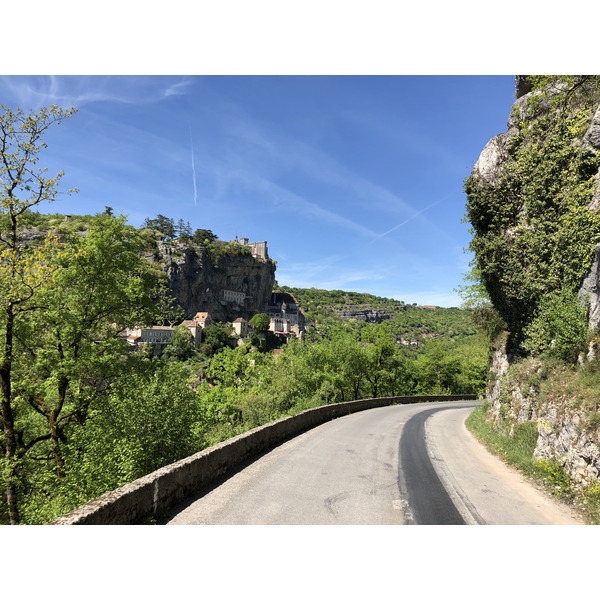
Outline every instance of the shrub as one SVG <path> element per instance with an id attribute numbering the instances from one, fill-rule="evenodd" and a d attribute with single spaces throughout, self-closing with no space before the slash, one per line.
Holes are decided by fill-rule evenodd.
<path id="1" fill-rule="evenodd" d="M 539 304 L 536 316 L 524 330 L 525 336 L 523 347 L 526 351 L 532 354 L 545 354 L 569 362 L 575 362 L 579 354 L 585 347 L 588 329 L 586 309 L 580 303 L 576 294 L 567 290 L 562 290 L 547 295 L 542 298 Z"/>

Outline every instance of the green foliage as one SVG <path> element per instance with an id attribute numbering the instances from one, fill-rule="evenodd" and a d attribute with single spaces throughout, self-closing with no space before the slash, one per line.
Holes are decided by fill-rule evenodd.
<path id="1" fill-rule="evenodd" d="M 251 318 L 249 322 L 252 325 L 260 332 L 265 332 L 269 330 L 270 323 L 270 319 L 268 315 L 264 313 L 258 313 Z"/>
<path id="2" fill-rule="evenodd" d="M 206 229 L 196 229 L 192 237 L 192 242 L 200 246 L 208 246 L 213 243 L 217 240 L 217 236 L 210 230 Z"/>
<path id="3" fill-rule="evenodd" d="M 185 361 L 195 356 L 196 352 L 193 336 L 187 326 L 183 325 L 174 326 L 173 335 L 170 341 L 163 350 L 161 356 L 163 359 L 173 361 Z"/>
<path id="4" fill-rule="evenodd" d="M 499 429 L 486 419 L 489 408 L 488 404 L 482 407 L 478 407 L 470 414 L 465 423 L 467 427 L 492 453 L 502 457 L 505 461 L 531 476 L 537 474 L 533 454 L 538 439 L 537 426 L 536 422 L 529 422 L 517 424 L 511 429 Z"/>
<path id="5" fill-rule="evenodd" d="M 536 468 L 541 476 L 546 482 L 554 495 L 564 497 L 573 497 L 573 483 L 571 479 L 565 471 L 561 463 L 556 460 L 543 459 L 536 462 Z"/>
<path id="6" fill-rule="evenodd" d="M 166 241 L 176 238 L 176 231 L 173 219 L 166 217 L 160 214 L 154 219 L 146 218 L 144 222 L 144 227 L 158 232 L 163 238 Z"/>
<path id="7" fill-rule="evenodd" d="M 225 242 L 217 240 L 204 247 L 205 248 L 214 267 L 218 267 L 220 259 L 226 257 L 247 256 L 251 256 L 252 253 L 249 247 L 241 245 L 238 241 L 233 241 Z"/>
<path id="8" fill-rule="evenodd" d="M 2 434 L 0 446 L 4 456 L 3 469 L 3 485 L 9 523 L 19 523 L 18 497 L 19 461 L 18 451 L 29 448 L 23 445 L 15 408 L 16 401 L 12 388 L 19 341 L 17 330 L 23 317 L 35 311 L 39 289 L 50 284 L 56 270 L 50 264 L 64 249 L 52 235 L 39 244 L 28 244 L 23 240 L 21 231 L 25 215 L 42 202 L 52 202 L 56 197 L 63 172 L 59 173 L 52 179 L 46 176 L 46 169 L 37 166 L 40 152 L 47 147 L 42 137 L 50 127 L 68 119 L 76 110 L 66 110 L 54 105 L 28 114 L 19 109 L 14 111 L 2 105 L 3 112 L 0 116 L 0 293 L 0 401 Z"/>
<path id="9" fill-rule="evenodd" d="M 573 363 L 577 360 L 579 353 L 585 349 L 588 328 L 587 323 L 587 311 L 581 304 L 576 294 L 568 290 L 561 290 L 545 295 L 538 304 L 536 313 L 530 324 L 524 330 L 524 339 L 523 346 L 526 351 L 532 354 L 544 354 Z"/>
<path id="10" fill-rule="evenodd" d="M 232 331 L 233 331 L 231 327 L 223 323 L 214 323 L 203 329 L 202 334 L 202 342 L 200 349 L 205 356 L 210 357 L 216 354 L 229 346 Z"/>

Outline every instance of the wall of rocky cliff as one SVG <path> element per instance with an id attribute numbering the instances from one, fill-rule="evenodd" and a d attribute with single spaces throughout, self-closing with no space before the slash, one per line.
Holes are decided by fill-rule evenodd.
<path id="1" fill-rule="evenodd" d="M 534 456 L 539 459 L 556 459 L 562 464 L 566 472 L 583 487 L 600 482 L 600 434 L 598 425 L 591 422 L 588 405 L 576 397 L 566 395 L 561 398 L 541 393 L 542 385 L 561 371 L 554 372 L 537 356 L 519 356 L 519 346 L 507 342 L 508 338 L 506 332 L 503 339 L 497 340 L 492 352 L 491 375 L 486 396 L 490 406 L 489 419 L 496 422 L 521 423 L 527 421 L 537 422 L 539 434 Z M 524 77 L 516 77 L 516 100 L 507 124 L 507 131 L 492 138 L 483 149 L 473 169 L 471 180 L 471 190 L 474 195 L 484 188 L 488 198 L 503 198 L 508 202 L 524 193 L 514 161 L 515 141 L 520 134 L 519 143 L 524 143 L 522 123 L 531 108 L 530 98 L 537 93 Z M 586 276 L 579 279 L 578 295 L 580 302 L 588 302 L 588 324 L 591 330 L 600 326 L 600 244 L 596 244 L 593 263 Z M 526 248 L 525 237 L 531 235 L 537 225 L 529 216 L 527 206 L 515 204 L 515 208 L 508 210 L 506 220 L 494 235 L 503 237 L 508 246 Z M 597 157 L 600 149 L 600 109 L 596 100 L 584 129 L 585 133 L 573 141 L 582 151 L 579 155 L 584 162 L 587 157 Z M 595 181 L 588 196 L 581 199 L 581 210 L 576 214 L 585 216 L 585 209 L 596 214 L 600 209 L 600 168 L 591 174 Z M 508 302 L 514 290 L 502 289 L 502 261 L 496 263 L 500 276 L 489 280 L 497 297 Z M 595 348 L 590 348 L 580 355 L 580 364 L 595 357 Z M 523 252 L 522 271 L 537 267 Z M 498 260 L 498 255 L 482 253 L 480 260 Z M 562 245 L 583 243 L 566 236 Z M 564 280 L 573 273 L 567 263 L 563 271 Z M 592 250 L 599 232 L 592 228 Z M 488 208 L 488 212 L 493 215 L 503 208 Z M 516 327 L 523 326 L 516 317 L 511 323 Z M 491 223 L 495 216 L 483 215 Z M 482 225 L 481 237 L 488 234 Z M 581 262 L 571 260 L 571 265 L 578 266 Z M 482 215 L 486 207 L 481 208 L 481 195 L 479 209 Z M 546 201 L 540 194 L 535 200 Z M 547 186 L 554 184 L 549 177 Z M 507 308 L 503 317 L 511 313 Z M 517 301 L 515 312 L 520 308 Z M 486 251 L 492 246 L 488 243 Z"/>
<path id="2" fill-rule="evenodd" d="M 191 318 L 198 312 L 208 312 L 215 321 L 233 321 L 240 316 L 248 320 L 256 313 L 263 312 L 270 298 L 275 280 L 275 263 L 268 259 L 255 258 L 246 254 L 224 255 L 213 261 L 204 247 L 189 246 L 180 242 L 167 243 L 158 243 L 157 250 L 151 260 L 159 263 L 167 276 L 169 288 L 186 314 L 186 318 Z M 226 290 L 235 294 L 225 294 Z M 235 296 L 234 300 L 226 297 Z"/>

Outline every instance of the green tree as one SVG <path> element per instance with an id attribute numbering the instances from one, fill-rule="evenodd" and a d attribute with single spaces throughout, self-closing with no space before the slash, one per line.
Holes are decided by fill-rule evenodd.
<path id="1" fill-rule="evenodd" d="M 68 238 L 68 247 L 73 251 L 67 256 L 61 255 L 55 261 L 57 268 L 52 284 L 40 290 L 38 298 L 43 307 L 24 318 L 17 330 L 21 352 L 15 367 L 20 376 L 13 389 L 21 403 L 21 415 L 26 416 L 25 408 L 34 411 L 23 423 L 19 434 L 20 456 L 34 449 L 40 456 L 48 441 L 56 475 L 60 478 L 65 477 L 62 447 L 67 441 L 69 429 L 85 424 L 91 405 L 119 370 L 120 357 L 128 351 L 120 333 L 127 326 L 151 323 L 156 315 L 156 308 L 150 300 L 150 292 L 155 286 L 155 276 L 142 253 L 144 245 L 135 229 L 126 225 L 123 215 L 117 218 L 101 213 L 84 236 L 73 235 Z"/>
<path id="2" fill-rule="evenodd" d="M 203 449 L 206 426 L 206 417 L 199 398 L 189 384 L 189 371 L 182 363 L 163 361 L 137 362 L 132 358 L 129 374 L 115 381 L 97 402 L 86 426 L 75 431 L 69 444 L 66 462 L 75 506 L 159 468 Z"/>
<path id="3" fill-rule="evenodd" d="M 525 328 L 524 335 L 525 340 L 523 344 L 526 350 L 533 354 L 546 354 L 570 363 L 575 363 L 580 352 L 584 351 L 588 332 L 586 307 L 581 304 L 576 294 L 568 290 L 563 290 L 546 295 L 541 299 L 535 316 L 531 323 Z"/>
<path id="4" fill-rule="evenodd" d="M 44 202 L 52 202 L 56 197 L 63 172 L 59 173 L 53 178 L 46 177 L 46 169 L 37 167 L 40 153 L 47 147 L 43 140 L 44 135 L 50 127 L 70 117 L 76 111 L 63 109 L 54 105 L 49 108 L 42 108 L 36 113 L 26 113 L 19 109 L 15 111 L 2 105 L 3 112 L 0 116 L 0 212 L 2 228 L 0 234 L 0 283 L 2 294 L 0 309 L 0 372 L 2 432 L 3 470 L 8 514 L 10 523 L 18 523 L 19 518 L 14 480 L 18 440 L 14 411 L 13 370 L 16 352 L 15 345 L 15 331 L 22 317 L 35 309 L 35 296 L 38 289 L 52 277 L 52 269 L 47 267 L 48 257 L 57 252 L 59 247 L 50 236 L 43 245 L 31 248 L 20 236 L 21 221 L 28 211 Z"/>
<path id="5" fill-rule="evenodd" d="M 381 385 L 387 373 L 391 366 L 391 360 L 394 356 L 395 346 L 389 327 L 385 324 L 383 325 L 371 325 L 364 328 L 361 334 L 361 339 L 366 345 L 364 352 L 364 376 L 370 385 L 370 395 L 375 398 L 379 396 Z"/>
<path id="6" fill-rule="evenodd" d="M 179 219 L 178 224 L 177 222 L 176 230 L 179 235 L 179 240 L 186 241 L 192 238 L 192 230 L 191 225 L 188 220 L 187 224 L 183 219 Z"/>
<path id="7" fill-rule="evenodd" d="M 144 227 L 158 231 L 163 237 L 165 241 L 171 240 L 176 237 L 176 228 L 173 219 L 172 219 L 160 214 L 154 219 L 146 218 L 144 222 Z"/>
<path id="8" fill-rule="evenodd" d="M 162 353 L 162 357 L 169 360 L 184 361 L 193 357 L 196 353 L 193 336 L 189 329 L 184 325 L 180 325 L 173 328 L 173 335 L 169 343 L 163 351 Z"/>
<path id="9" fill-rule="evenodd" d="M 229 346 L 229 342 L 231 337 L 232 328 L 226 324 L 222 323 L 214 323 L 202 329 L 202 342 L 201 349 L 206 356 L 210 357 Z"/>
<path id="10" fill-rule="evenodd" d="M 209 245 L 213 243 L 218 237 L 210 230 L 206 229 L 196 229 L 192 237 L 192 241 L 196 244 L 201 245 Z"/>
<path id="11" fill-rule="evenodd" d="M 256 328 L 256 330 L 263 333 L 269 330 L 270 324 L 270 319 L 268 315 L 264 313 L 258 313 L 251 318 L 249 322 L 252 325 Z"/>

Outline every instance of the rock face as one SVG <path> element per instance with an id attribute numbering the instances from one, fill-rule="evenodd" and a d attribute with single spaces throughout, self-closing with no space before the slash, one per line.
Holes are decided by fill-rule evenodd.
<path id="1" fill-rule="evenodd" d="M 535 459 L 554 459 L 562 463 L 567 473 L 583 487 L 593 484 L 597 485 L 600 475 L 600 449 L 597 438 L 583 427 L 585 418 L 575 410 L 570 409 L 554 404 L 549 404 L 545 408 L 543 417 L 538 419 L 538 439 L 534 455 Z"/>
<path id="2" fill-rule="evenodd" d="M 485 398 L 490 404 L 489 419 L 495 422 L 504 421 L 515 423 L 537 421 L 539 435 L 534 455 L 538 459 L 554 459 L 559 461 L 569 475 L 582 487 L 592 484 L 598 485 L 600 476 L 600 441 L 597 427 L 589 427 L 589 415 L 572 399 L 558 403 L 543 400 L 540 396 L 538 386 L 531 383 L 539 380 L 541 362 L 535 358 L 517 361 L 502 348 L 493 353 L 491 365 L 491 378 Z M 508 155 L 508 144 L 516 130 L 518 117 L 524 114 L 527 97 L 532 92 L 525 78 L 518 76 L 516 80 L 516 102 L 508 122 L 506 132 L 494 137 L 484 148 L 472 171 L 483 183 L 494 186 L 501 178 L 504 162 Z M 595 260 L 579 291 L 579 297 L 582 301 L 589 299 L 588 321 L 591 328 L 600 327 L 600 243 L 595 247 Z M 582 140 L 583 145 L 589 148 L 600 148 L 600 107 L 590 121 L 589 127 Z M 596 176 L 598 183 L 588 205 L 589 210 L 600 210 L 600 171 Z M 596 349 L 590 348 L 588 358 L 595 355 Z"/>
<path id="3" fill-rule="evenodd" d="M 213 264 L 204 248 L 189 247 L 181 244 L 167 246 L 159 243 L 158 258 L 167 274 L 169 288 L 186 313 L 186 318 L 191 318 L 198 312 L 208 312 L 215 321 L 233 321 L 239 317 L 249 319 L 258 312 L 263 312 L 270 299 L 275 278 L 275 263 L 268 259 L 255 258 L 248 255 L 222 256 Z"/>
<path id="4" fill-rule="evenodd" d="M 343 319 L 354 319 L 371 323 L 380 323 L 385 320 L 390 319 L 394 316 L 385 309 L 361 308 L 352 307 L 348 307 L 343 309 L 332 311 Z"/>
<path id="5" fill-rule="evenodd" d="M 579 300 L 583 302 L 588 301 L 588 323 L 591 328 L 600 327 L 600 243 L 595 247 L 595 259 L 589 274 L 584 281 L 578 293 Z"/>

